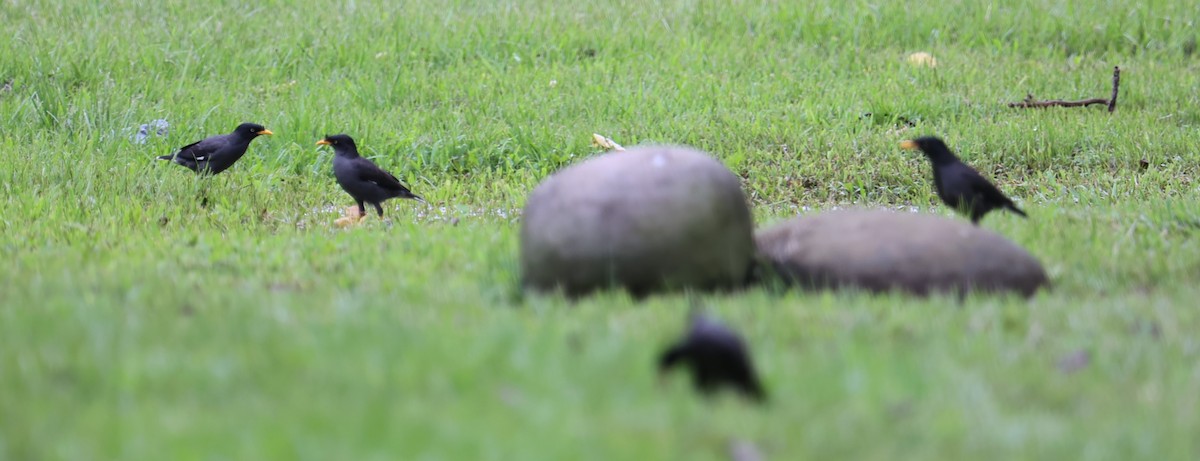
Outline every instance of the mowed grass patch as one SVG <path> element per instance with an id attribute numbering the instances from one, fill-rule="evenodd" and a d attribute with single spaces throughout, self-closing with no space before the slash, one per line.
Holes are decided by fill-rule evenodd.
<path id="1" fill-rule="evenodd" d="M 1179 0 L 1142 3 L 1020 1 L 1003 7 L 974 1 L 869 3 L 544 2 L 324 2 L 89 4 L 48 1 L 7 3 L 0 11 L 9 35 L 0 50 L 0 331 L 0 459 L 329 458 L 333 459 L 727 459 L 731 440 L 750 441 L 770 458 L 1191 459 L 1198 451 L 1196 278 L 1200 275 L 1200 204 L 1195 180 L 1200 107 L 1195 6 Z M 805 212 L 849 206 L 902 208 L 950 214 L 935 202 L 926 161 L 897 143 L 920 134 L 936 134 L 1019 202 L 1031 219 L 996 213 L 982 222 L 1040 257 L 1055 286 L 1029 301 L 1002 297 L 938 298 L 783 292 L 768 288 L 721 296 L 662 296 L 639 303 L 618 292 L 577 301 L 520 294 L 517 255 L 518 211 L 528 190 L 557 168 L 593 155 L 593 131 L 625 144 L 682 143 L 712 152 L 741 177 L 761 226 Z M 681 331 L 686 310 L 698 301 L 748 336 L 772 398 L 759 409 L 728 396 L 709 403 L 691 394 L 683 375 L 657 382 L 655 354 Z M 331 224 L 350 201 L 330 175 L 331 152 L 313 146 L 322 135 L 342 132 L 354 135 L 363 152 L 433 203 L 387 202 L 388 219 L 342 231 Z M 233 169 L 207 180 L 154 157 L 246 121 L 261 122 L 277 134 L 257 140 Z M 1113 65 L 1123 67 L 1119 109 L 1007 109 L 1028 93 L 1043 99 L 1108 97 Z M 162 117 L 172 123 L 169 135 L 131 142 L 138 126 Z M 937 68 L 912 67 L 904 58 L 914 50 L 934 53 Z"/>

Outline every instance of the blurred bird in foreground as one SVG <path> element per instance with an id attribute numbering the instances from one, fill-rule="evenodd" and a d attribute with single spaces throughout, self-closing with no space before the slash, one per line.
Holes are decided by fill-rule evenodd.
<path id="1" fill-rule="evenodd" d="M 678 364 L 689 368 L 694 386 L 704 394 L 709 395 L 723 387 L 729 387 L 755 400 L 762 401 L 766 399 L 766 394 L 758 379 L 746 346 L 740 336 L 714 318 L 702 313 L 694 311 L 691 315 L 689 330 L 684 338 L 670 347 L 660 355 L 658 367 L 660 375 L 669 371 Z"/>

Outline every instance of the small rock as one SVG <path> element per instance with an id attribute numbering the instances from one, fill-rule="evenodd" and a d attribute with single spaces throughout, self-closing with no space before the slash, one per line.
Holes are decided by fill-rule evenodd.
<path id="1" fill-rule="evenodd" d="M 1048 282 L 1044 269 L 1028 252 L 994 232 L 971 225 L 965 221 L 929 214 L 903 213 L 881 210 L 844 210 L 799 217 L 760 231 L 755 235 L 759 251 L 784 279 L 811 288 L 852 288 L 878 292 L 899 290 L 921 295 L 937 292 L 964 294 L 968 291 L 1010 291 L 1029 296 Z"/>
<path id="2" fill-rule="evenodd" d="M 729 449 L 730 459 L 733 461 L 761 461 L 765 459 L 756 445 L 749 441 L 735 439 L 730 442 Z"/>
<path id="3" fill-rule="evenodd" d="M 521 233 L 521 264 L 524 286 L 536 290 L 562 289 L 572 297 L 598 289 L 618 285 L 639 296 L 656 291 L 687 288 L 708 289 L 735 287 L 744 283 L 751 267 L 754 249 L 750 211 L 738 178 L 713 157 L 686 147 L 636 147 L 621 153 L 595 157 L 564 169 L 547 178 L 530 194 L 523 214 Z"/>
<path id="4" fill-rule="evenodd" d="M 1090 364 L 1090 352 L 1085 349 L 1080 349 L 1060 359 L 1057 364 L 1058 368 L 1061 372 L 1069 374 L 1084 368 Z"/>
<path id="5" fill-rule="evenodd" d="M 134 139 L 135 143 L 140 144 L 145 143 L 151 129 L 153 129 L 158 136 L 166 136 L 169 132 L 169 123 L 163 119 L 156 119 L 149 123 L 140 125 L 139 129 Z"/>

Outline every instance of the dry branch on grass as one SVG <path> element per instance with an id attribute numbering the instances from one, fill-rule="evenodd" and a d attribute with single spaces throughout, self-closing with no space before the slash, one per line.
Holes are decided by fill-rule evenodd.
<path id="1" fill-rule="evenodd" d="M 1031 93 L 1024 100 L 1017 102 L 1009 103 L 1008 107 L 1021 108 L 1073 107 L 1078 107 L 1099 104 L 1106 104 L 1108 108 L 1108 112 L 1113 112 L 1115 109 L 1119 91 L 1120 73 L 1119 67 L 1114 67 L 1112 90 L 1111 97 L 1107 99 L 1100 98 L 1096 98 L 1073 101 L 1059 100 L 1035 100 Z"/>

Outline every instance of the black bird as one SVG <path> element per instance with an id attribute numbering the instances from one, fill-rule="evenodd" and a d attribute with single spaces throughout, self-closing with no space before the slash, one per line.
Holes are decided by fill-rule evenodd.
<path id="1" fill-rule="evenodd" d="M 716 320 L 703 314 L 693 313 L 690 328 L 685 338 L 673 345 L 661 354 L 658 365 L 660 375 L 677 365 L 689 366 L 694 386 L 704 394 L 711 394 L 723 386 L 728 386 L 755 400 L 765 400 L 766 395 L 759 381 L 743 340 L 734 332 Z"/>
<path id="2" fill-rule="evenodd" d="M 273 133 L 261 125 L 253 123 L 241 123 L 232 133 L 210 137 L 183 147 L 175 154 L 156 157 L 161 160 L 171 160 L 198 173 L 216 175 L 229 168 L 244 155 L 251 141 L 260 135 L 272 135 Z"/>
<path id="3" fill-rule="evenodd" d="M 1021 210 L 994 185 L 973 168 L 967 165 L 954 155 L 942 140 L 936 137 L 928 136 L 902 142 L 901 147 L 905 149 L 920 149 L 932 164 L 935 187 L 940 198 L 944 203 L 958 212 L 970 216 L 971 221 L 976 225 L 988 213 L 994 209 L 1001 208 L 1007 209 L 1023 217 L 1027 217 L 1026 213 Z"/>
<path id="4" fill-rule="evenodd" d="M 320 145 L 330 145 L 334 149 L 333 170 L 338 183 L 357 203 L 360 216 L 366 216 L 364 202 L 372 204 L 381 218 L 383 215 L 382 202 L 392 198 L 408 198 L 424 202 L 424 199 L 414 194 L 394 176 L 380 168 L 370 160 L 359 155 L 354 141 L 349 135 L 339 134 L 337 135 L 327 135 L 315 144 Z"/>

